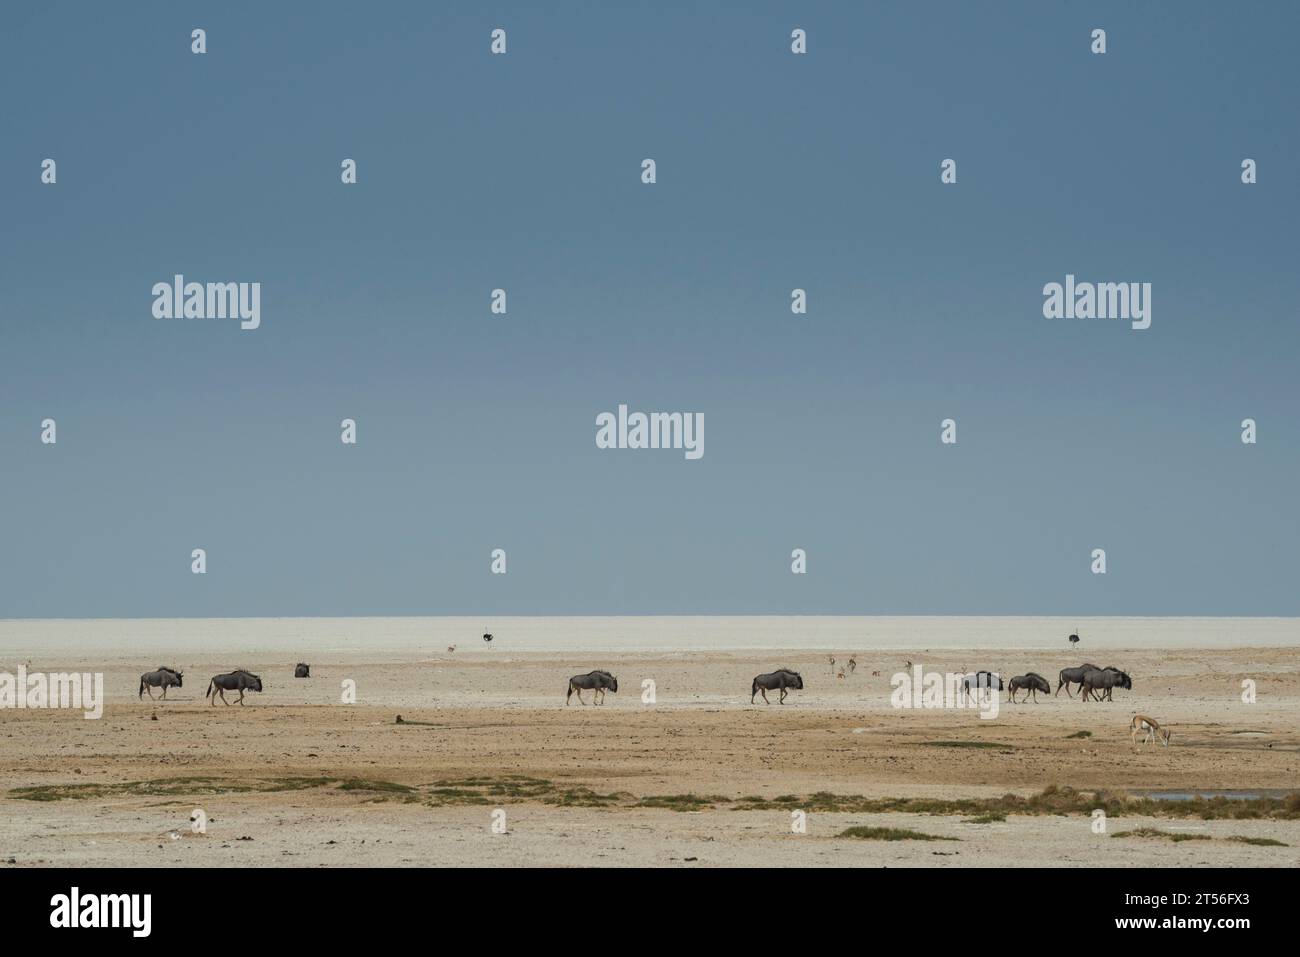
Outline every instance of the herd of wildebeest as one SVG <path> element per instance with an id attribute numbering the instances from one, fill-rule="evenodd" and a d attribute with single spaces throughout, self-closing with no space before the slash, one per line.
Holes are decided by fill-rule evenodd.
<path id="1" fill-rule="evenodd" d="M 1122 670 L 1112 667 L 1101 668 L 1089 663 L 1059 671 L 1056 696 L 1063 688 L 1072 699 L 1071 685 L 1078 684 L 1081 700 L 1113 700 L 1112 693 L 1115 688 L 1132 689 L 1131 677 Z M 1036 700 L 1037 692 L 1052 694 L 1050 682 L 1040 674 L 1032 672 L 1013 677 L 1006 684 L 997 672 L 978 671 L 962 677 L 959 688 L 968 701 L 973 693 L 1008 690 L 1010 703 L 1017 703 L 1016 694 L 1024 691 L 1023 701 Z M 240 693 L 236 703 L 242 705 L 246 691 L 263 692 L 261 677 L 241 668 L 211 677 L 205 696 L 214 706 L 218 697 L 229 706 L 225 691 Z M 586 704 L 581 692 L 591 691 L 594 705 L 603 704 L 606 692 L 618 693 L 618 679 L 607 670 L 594 670 L 588 673 L 572 676 L 568 682 L 565 704 L 576 694 L 580 704 Z M 778 703 L 783 705 L 790 690 L 804 690 L 804 683 L 801 674 L 788 668 L 779 668 L 773 672 L 757 675 L 751 683 L 751 705 L 759 694 L 768 705 L 767 691 L 779 691 Z M 156 670 L 140 675 L 139 698 L 148 693 L 153 700 L 153 688 L 160 689 L 164 700 L 170 687 L 183 687 L 183 671 L 160 665 Z M 310 665 L 299 662 L 294 669 L 294 678 L 310 678 Z M 850 658 L 850 668 L 856 668 L 856 662 Z"/>

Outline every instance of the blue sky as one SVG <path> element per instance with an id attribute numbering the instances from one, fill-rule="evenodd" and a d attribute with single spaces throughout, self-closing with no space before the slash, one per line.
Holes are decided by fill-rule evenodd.
<path id="1" fill-rule="evenodd" d="M 0 617 L 683 613 L 1296 615 L 1297 593 L 1297 212 L 1297 9 L 1293 4 L 1123 3 L 664 4 L 51 4 L 5 11 L 0 43 Z M 151 318 L 151 286 L 178 273 L 199 281 L 261 281 L 262 326 Z M 705 413 L 706 455 L 596 449 L 594 417 L 618 407 Z M 1153 283 L 1153 325 L 1042 318 L 1042 286 L 1065 278 Z M 790 315 L 794 287 L 808 289 L 809 316 Z M 508 54 L 488 54 L 492 28 L 508 30 Z M 809 54 L 789 53 L 792 28 L 808 30 Z M 339 443 L 342 418 L 358 420 L 358 445 Z M 494 287 L 508 290 L 508 315 L 488 312 Z M 359 184 L 339 183 L 342 159 L 358 160 Z M 939 422 L 957 420 L 958 445 L 940 445 Z M 1240 443 L 1242 418 L 1259 421 L 1258 445 Z M 490 575 L 489 553 L 506 548 L 509 573 Z M 58 445 L 38 441 L 44 417 L 58 420 Z M 792 548 L 808 550 L 808 574 L 790 574 Z M 1091 549 L 1107 549 L 1107 575 L 1089 573 Z M 939 183 L 940 161 L 957 159 L 957 185 Z M 189 573 L 194 547 L 208 550 L 208 574 Z M 1259 183 L 1240 184 L 1244 157 L 1259 162 Z M 1092 28 L 1107 29 L 1108 53 L 1089 52 Z M 40 184 L 43 158 L 58 161 L 58 184 Z M 207 30 L 208 53 L 190 53 L 192 28 Z M 639 182 L 644 157 L 657 160 L 658 183 Z"/>

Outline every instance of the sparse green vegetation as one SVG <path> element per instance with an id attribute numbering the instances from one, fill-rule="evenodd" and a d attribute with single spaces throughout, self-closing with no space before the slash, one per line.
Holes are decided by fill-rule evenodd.
<path id="1" fill-rule="evenodd" d="M 1086 739 L 1092 737 L 1092 732 L 1087 730 L 1081 730 L 1067 736 L 1067 739 Z"/>
<path id="2" fill-rule="evenodd" d="M 1155 828 L 1146 827 L 1128 831 L 1116 832 L 1111 835 L 1112 838 L 1130 837 L 1137 838 L 1161 838 L 1176 842 L 1180 842 L 1196 840 L 1211 840 L 1211 835 L 1163 831 Z"/>
<path id="3" fill-rule="evenodd" d="M 635 806 L 642 807 L 654 807 L 665 808 L 677 811 L 693 811 L 709 809 L 718 804 L 731 803 L 731 799 L 719 796 L 701 796 L 690 794 L 649 796 L 641 798 Z"/>
<path id="4" fill-rule="evenodd" d="M 1266 846 L 1289 847 L 1287 843 L 1270 838 L 1243 836 L 1230 836 L 1225 840 L 1259 846 Z"/>
<path id="5" fill-rule="evenodd" d="M 1034 795 L 1005 794 L 995 798 L 943 799 L 908 797 L 882 798 L 819 792 L 808 795 L 781 795 L 773 798 L 686 794 L 637 796 L 623 791 L 603 793 L 586 786 L 520 775 L 450 779 L 414 786 L 386 780 L 327 776 L 293 776 L 248 779 L 194 776 L 132 782 L 51 784 L 12 788 L 6 793 L 9 799 L 36 801 L 91 800 L 138 797 L 162 798 L 244 793 L 286 792 L 320 788 L 377 801 L 396 800 L 433 806 L 537 802 L 554 806 L 659 808 L 685 812 L 728 808 L 739 811 L 798 810 L 847 813 L 910 813 L 965 816 L 972 825 L 1005 821 L 1008 815 L 1084 815 L 1101 808 L 1108 817 L 1143 816 L 1171 819 L 1232 820 L 1300 820 L 1300 791 L 1281 797 L 1231 798 L 1224 796 L 1177 801 L 1130 796 L 1121 792 L 1077 790 L 1067 786 L 1050 786 Z"/>
<path id="6" fill-rule="evenodd" d="M 864 826 L 854 826 L 843 831 L 837 836 L 860 839 L 894 841 L 909 840 L 932 841 L 958 841 L 958 838 L 932 835 L 908 829 Z"/>

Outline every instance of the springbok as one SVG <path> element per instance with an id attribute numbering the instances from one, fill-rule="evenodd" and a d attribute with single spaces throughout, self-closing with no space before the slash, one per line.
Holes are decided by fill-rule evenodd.
<path id="1" fill-rule="evenodd" d="M 1137 737 L 1140 731 L 1143 735 L 1142 743 L 1146 743 L 1149 739 L 1152 744 L 1159 735 L 1164 746 L 1168 747 L 1171 735 L 1169 730 L 1161 727 L 1156 720 L 1146 715 L 1139 714 L 1134 716 L 1130 724 L 1131 738 L 1135 750 L 1139 750 Z"/>
<path id="2" fill-rule="evenodd" d="M 850 657 L 847 664 L 848 670 L 850 674 L 855 673 L 857 665 L 856 659 L 854 657 Z"/>

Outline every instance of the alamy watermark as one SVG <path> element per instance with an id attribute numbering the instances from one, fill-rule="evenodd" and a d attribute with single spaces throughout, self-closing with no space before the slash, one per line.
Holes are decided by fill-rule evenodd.
<path id="1" fill-rule="evenodd" d="M 687 460 L 697 460 L 704 455 L 704 417 L 702 412 L 653 412 L 649 413 L 633 412 L 629 414 L 627 405 L 619 404 L 617 413 L 601 412 L 596 417 L 597 431 L 595 441 L 598 449 L 682 449 Z"/>
<path id="2" fill-rule="evenodd" d="M 27 672 L 25 665 L 20 665 L 16 674 L 0 671 L 0 709 L 82 709 L 86 720 L 102 718 L 104 697 L 104 673 L 57 673 Z"/>
<path id="3" fill-rule="evenodd" d="M 979 710 L 981 719 L 995 719 L 999 712 L 1002 681 L 998 675 L 990 672 L 962 673 L 926 672 L 920 664 L 914 664 L 910 673 L 906 671 L 898 672 L 891 676 L 891 705 L 897 709 L 952 709 L 975 708 Z"/>
<path id="4" fill-rule="evenodd" d="M 1065 283 L 1050 282 L 1043 286 L 1044 303 L 1042 310 L 1044 318 L 1092 318 L 1130 321 L 1134 330 L 1145 330 L 1151 326 L 1152 286 L 1151 282 L 1076 282 L 1074 274 L 1066 274 Z"/>
<path id="5" fill-rule="evenodd" d="M 172 282 L 156 282 L 151 291 L 154 298 L 152 313 L 155 318 L 219 319 L 238 318 L 242 330 L 256 330 L 260 325 L 260 282 L 186 282 L 182 274 L 175 274 Z"/>

